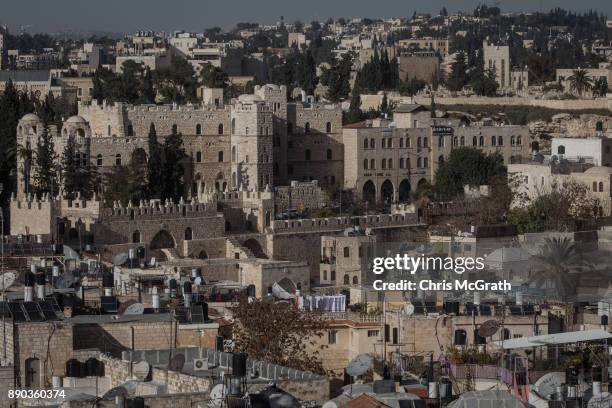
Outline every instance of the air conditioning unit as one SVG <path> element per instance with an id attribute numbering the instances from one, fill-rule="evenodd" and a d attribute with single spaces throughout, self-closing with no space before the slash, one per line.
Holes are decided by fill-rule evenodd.
<path id="1" fill-rule="evenodd" d="M 206 359 L 194 359 L 193 365 L 194 367 L 194 371 L 201 371 L 208 370 L 209 368 L 208 360 Z"/>

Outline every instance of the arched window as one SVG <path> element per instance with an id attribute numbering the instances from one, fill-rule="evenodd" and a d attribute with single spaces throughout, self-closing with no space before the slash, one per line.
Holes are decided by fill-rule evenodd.
<path id="1" fill-rule="evenodd" d="M 370 161 L 370 169 L 374 170 L 376 168 L 375 163 L 375 159 L 372 158 Z"/>
<path id="2" fill-rule="evenodd" d="M 418 158 L 417 159 L 417 168 L 421 168 L 422 159 L 420 157 Z"/>
<path id="3" fill-rule="evenodd" d="M 232 162 L 236 162 L 236 147 L 234 146 L 232 146 L 231 153 L 231 158 Z"/>
<path id="4" fill-rule="evenodd" d="M 372 137 L 372 139 L 370 139 L 370 148 L 373 149 L 375 148 L 376 144 L 375 145 L 375 141 Z"/>
<path id="5" fill-rule="evenodd" d="M 498 136 L 498 146 L 503 146 L 503 138 L 502 136 Z"/>
<path id="6" fill-rule="evenodd" d="M 311 152 L 308 148 L 305 152 L 305 159 L 306 161 L 310 161 L 311 159 Z"/>
<path id="7" fill-rule="evenodd" d="M 178 126 L 175 124 L 173 124 L 172 127 L 172 134 L 178 134 Z"/>
<path id="8" fill-rule="evenodd" d="M 219 151 L 218 154 L 218 162 L 223 162 L 224 160 L 224 156 L 223 151 Z"/>
<path id="9" fill-rule="evenodd" d="M 491 139 L 491 144 L 492 146 L 496 146 L 496 136 L 492 136 Z"/>
<path id="10" fill-rule="evenodd" d="M 517 136 L 516 144 L 518 145 L 522 145 L 522 138 L 521 136 Z"/>
<path id="11" fill-rule="evenodd" d="M 368 159 L 364 159 L 363 164 L 363 168 L 364 170 L 368 170 Z"/>
<path id="12" fill-rule="evenodd" d="M 344 258 L 346 258 L 350 257 L 350 247 L 344 247 L 343 250 L 343 254 Z"/>
<path id="13" fill-rule="evenodd" d="M 402 148 L 404 147 L 404 140 L 405 139 L 401 138 L 399 140 L 399 147 Z"/>
<path id="14" fill-rule="evenodd" d="M 557 151 L 558 154 L 563 155 L 565 154 L 565 146 L 563 145 L 559 145 Z"/>
<path id="15" fill-rule="evenodd" d="M 426 168 L 428 167 L 428 159 L 426 156 L 423 160 L 423 167 Z"/>
<path id="16" fill-rule="evenodd" d="M 132 237 L 132 243 L 140 243 L 141 241 L 141 239 L 140 232 L 137 230 L 133 232 Z"/>
<path id="17" fill-rule="evenodd" d="M 222 123 L 218 125 L 218 135 L 223 135 L 224 131 L 224 127 Z"/>
<path id="18" fill-rule="evenodd" d="M 331 122 L 327 122 L 326 125 L 326 133 L 331 133 L 332 131 L 332 126 Z"/>
<path id="19" fill-rule="evenodd" d="M 304 129 L 305 133 L 310 133 L 311 129 L 311 126 L 309 122 L 306 122 L 304 126 Z"/>
<path id="20" fill-rule="evenodd" d="M 108 125 L 107 130 L 107 135 L 110 136 L 111 136 L 111 125 Z"/>
<path id="21" fill-rule="evenodd" d="M 592 188 L 593 192 L 597 192 L 597 182 L 593 182 L 592 184 Z"/>
<path id="22" fill-rule="evenodd" d="M 381 162 L 381 169 L 386 169 L 386 159 L 383 158 Z"/>
<path id="23" fill-rule="evenodd" d="M 473 139 L 473 146 L 477 146 L 477 136 L 474 136 Z"/>
<path id="24" fill-rule="evenodd" d="M 133 136 L 134 134 L 133 128 L 132 124 L 128 124 L 127 131 L 127 136 Z"/>
<path id="25" fill-rule="evenodd" d="M 388 145 L 387 143 L 388 148 L 393 148 L 393 139 L 391 138 L 388 139 Z"/>
<path id="26" fill-rule="evenodd" d="M 484 146 L 484 136 L 480 136 L 479 139 L 479 146 L 482 146 L 480 147 Z"/>
<path id="27" fill-rule="evenodd" d="M 328 160 L 332 160 L 332 151 L 331 149 L 327 149 L 326 154 L 327 161 Z"/>
<path id="28" fill-rule="evenodd" d="M 368 143 L 368 139 L 367 138 L 363 140 L 363 147 L 364 149 L 368 149 L 369 145 Z"/>
<path id="29" fill-rule="evenodd" d="M 511 146 L 514 146 L 515 144 L 515 137 L 513 136 L 511 136 L 510 140 Z"/>
<path id="30" fill-rule="evenodd" d="M 193 232 L 191 227 L 187 227 L 185 230 L 184 237 L 185 240 L 192 240 Z"/>
<path id="31" fill-rule="evenodd" d="M 440 155 L 438 159 L 438 163 L 439 165 L 444 163 L 444 156 L 442 155 Z"/>
<path id="32" fill-rule="evenodd" d="M 196 154 L 196 161 L 197 163 L 201 163 L 202 159 L 202 155 L 201 151 L 197 151 Z"/>
<path id="33" fill-rule="evenodd" d="M 235 129 L 236 123 L 235 118 L 232 118 L 231 123 L 231 131 L 233 135 L 235 133 Z"/>
<path id="34" fill-rule="evenodd" d="M 422 144 L 422 140 L 421 137 L 418 137 L 417 140 L 417 148 L 421 148 Z"/>
<path id="35" fill-rule="evenodd" d="M 116 154 L 116 160 L 115 164 L 118 166 L 120 166 L 122 161 L 121 158 L 121 154 Z"/>
<path id="36" fill-rule="evenodd" d="M 443 136 L 439 136 L 438 139 L 438 147 L 444 147 L 444 138 Z"/>
<path id="37" fill-rule="evenodd" d="M 96 162 L 97 166 L 101 166 L 103 165 L 103 161 L 102 156 L 101 154 L 98 154 L 96 160 Z"/>
<path id="38" fill-rule="evenodd" d="M 350 283 L 350 278 L 348 274 L 345 274 L 343 280 L 343 281 L 345 285 L 349 285 Z"/>
<path id="39" fill-rule="evenodd" d="M 455 135 L 455 137 L 453 137 L 453 146 L 456 147 L 458 146 L 458 139 Z"/>
<path id="40" fill-rule="evenodd" d="M 352 281 L 354 285 L 357 285 L 358 283 L 358 277 L 356 276 L 354 276 Z"/>
<path id="41" fill-rule="evenodd" d="M 429 138 L 425 137 L 423 139 L 423 147 L 426 148 L 428 147 L 428 139 Z"/>
<path id="42" fill-rule="evenodd" d="M 399 168 L 402 169 L 404 168 L 404 158 L 400 158 L 399 164 Z"/>
<path id="43" fill-rule="evenodd" d="M 388 162 L 388 167 L 389 169 L 393 169 L 393 159 L 389 159 Z"/>
<path id="44" fill-rule="evenodd" d="M 196 135 L 201 135 L 202 133 L 202 126 L 201 124 L 197 124 L 196 127 Z"/>
<path id="45" fill-rule="evenodd" d="M 463 136 L 461 136 L 460 141 L 460 146 L 465 146 L 465 137 Z"/>
<path id="46" fill-rule="evenodd" d="M 599 182 L 599 192 L 603 192 L 604 190 L 604 184 L 603 182 Z"/>
<path id="47" fill-rule="evenodd" d="M 386 140 L 384 137 L 381 142 L 381 146 L 384 150 L 386 147 Z"/>

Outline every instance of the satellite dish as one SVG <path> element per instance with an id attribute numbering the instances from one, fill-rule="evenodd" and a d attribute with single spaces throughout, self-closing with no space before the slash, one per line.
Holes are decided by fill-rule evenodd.
<path id="1" fill-rule="evenodd" d="M 113 388 L 106 392 L 102 397 L 103 400 L 112 401 L 114 401 L 116 397 L 120 396 L 121 397 L 127 398 L 129 395 L 127 389 L 121 386 L 120 386 Z"/>
<path id="2" fill-rule="evenodd" d="M 539 379 L 534 383 L 534 388 L 537 393 L 541 396 L 548 399 L 550 396 L 556 392 L 556 387 L 560 386 L 565 383 L 565 373 L 561 372 L 551 372 L 546 374 Z"/>
<path id="3" fill-rule="evenodd" d="M 17 278 L 15 273 L 13 272 L 6 272 L 0 276 L 0 290 L 4 290 L 12 286 L 16 279 Z"/>
<path id="4" fill-rule="evenodd" d="M 589 400 L 587 407 L 590 408 L 612 408 L 612 396 L 610 393 L 606 392 L 602 392 L 601 394 L 593 397 Z"/>
<path id="5" fill-rule="evenodd" d="M 133 376 L 139 380 L 144 381 L 148 376 L 150 371 L 150 367 L 151 367 L 149 363 L 145 361 L 140 361 L 136 363 L 135 363 L 132 368 Z"/>
<path id="6" fill-rule="evenodd" d="M 365 354 L 363 354 L 354 358 L 348 365 L 346 369 L 346 373 L 351 376 L 355 377 L 366 373 L 370 368 L 372 364 L 372 360 L 371 357 Z"/>
<path id="7" fill-rule="evenodd" d="M 179 353 L 172 358 L 169 363 L 169 370 L 181 372 L 185 363 L 185 358 L 184 354 L 180 353 Z"/>
<path id="8" fill-rule="evenodd" d="M 227 395 L 227 391 L 225 385 L 226 384 L 216 384 L 212 389 L 209 395 L 211 402 L 212 406 L 220 406 L 221 404 L 224 400 Z"/>
<path id="9" fill-rule="evenodd" d="M 272 292 L 275 297 L 284 300 L 290 300 L 294 298 L 294 295 L 288 292 L 281 286 L 276 282 L 275 282 L 272 287 Z"/>
<path id="10" fill-rule="evenodd" d="M 64 274 L 64 275 L 58 277 L 54 279 L 54 285 L 56 289 L 66 289 L 72 287 L 73 284 L 77 282 L 76 278 L 68 274 Z"/>
<path id="11" fill-rule="evenodd" d="M 120 266 L 124 264 L 128 261 L 129 257 L 130 256 L 126 253 L 119 253 L 113 257 L 113 264 L 116 266 Z"/>
<path id="12" fill-rule="evenodd" d="M 415 310 L 415 308 L 413 304 L 412 303 L 408 303 L 404 306 L 403 311 L 403 313 L 408 316 L 410 316 L 414 314 Z"/>
<path id="13" fill-rule="evenodd" d="M 488 320 L 483 323 L 478 329 L 478 333 L 481 337 L 485 337 L 484 338 L 493 336 L 499 329 L 499 323 L 495 320 Z"/>
<path id="14" fill-rule="evenodd" d="M 322 408 L 338 408 L 337 404 L 333 401 L 328 401 L 322 405 Z"/>
<path id="15" fill-rule="evenodd" d="M 199 276 L 194 279 L 194 283 L 196 286 L 200 286 L 203 284 L 203 280 L 202 277 Z"/>
<path id="16" fill-rule="evenodd" d="M 144 305 L 141 303 L 135 303 L 130 305 L 125 309 L 125 310 L 123 314 L 126 315 L 142 315 L 144 312 Z"/>
<path id="17" fill-rule="evenodd" d="M 70 259 L 76 260 L 80 259 L 80 258 L 77 252 L 68 246 L 67 245 L 63 245 L 63 252 L 65 260 L 72 260 Z"/>

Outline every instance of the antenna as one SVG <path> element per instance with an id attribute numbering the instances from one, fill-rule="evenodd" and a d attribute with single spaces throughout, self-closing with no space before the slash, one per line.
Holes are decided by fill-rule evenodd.
<path id="1" fill-rule="evenodd" d="M 499 329 L 499 322 L 495 320 L 488 320 L 483 323 L 478 329 L 478 333 L 481 337 L 485 338 L 493 336 Z"/>
<path id="2" fill-rule="evenodd" d="M 125 310 L 123 314 L 126 315 L 142 315 L 144 312 L 144 305 L 141 303 L 135 303 L 130 305 L 125 309 Z"/>
<path id="3" fill-rule="evenodd" d="M 371 357 L 365 354 L 361 354 L 353 359 L 347 366 L 346 371 L 347 374 L 353 377 L 359 376 L 365 374 L 370 368 L 372 364 L 372 360 Z"/>
<path id="4" fill-rule="evenodd" d="M 139 361 L 133 365 L 132 370 L 133 376 L 137 379 L 141 381 L 143 381 L 148 377 L 150 370 L 151 366 L 150 365 L 147 361 Z"/>

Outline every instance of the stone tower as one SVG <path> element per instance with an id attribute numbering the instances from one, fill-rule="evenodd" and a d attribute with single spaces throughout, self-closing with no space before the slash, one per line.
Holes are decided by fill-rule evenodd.
<path id="1" fill-rule="evenodd" d="M 232 106 L 231 111 L 231 169 L 232 175 L 231 188 L 257 191 L 264 191 L 267 185 L 272 186 L 273 182 L 272 170 L 273 162 L 273 117 L 271 108 L 258 95 L 241 95 Z"/>
<path id="2" fill-rule="evenodd" d="M 483 49 L 484 69 L 491 69 L 495 71 L 496 79 L 498 85 L 500 89 L 505 89 L 510 88 L 511 84 L 510 65 L 510 57 L 509 46 L 494 45 L 490 44 L 485 40 L 483 43 Z"/>
<path id="3" fill-rule="evenodd" d="M 254 93 L 267 103 L 273 114 L 273 141 L 274 161 L 273 170 L 274 184 L 278 185 L 288 183 L 287 169 L 288 129 L 287 90 L 286 86 L 282 85 L 267 84 L 262 86 L 255 86 Z"/>

